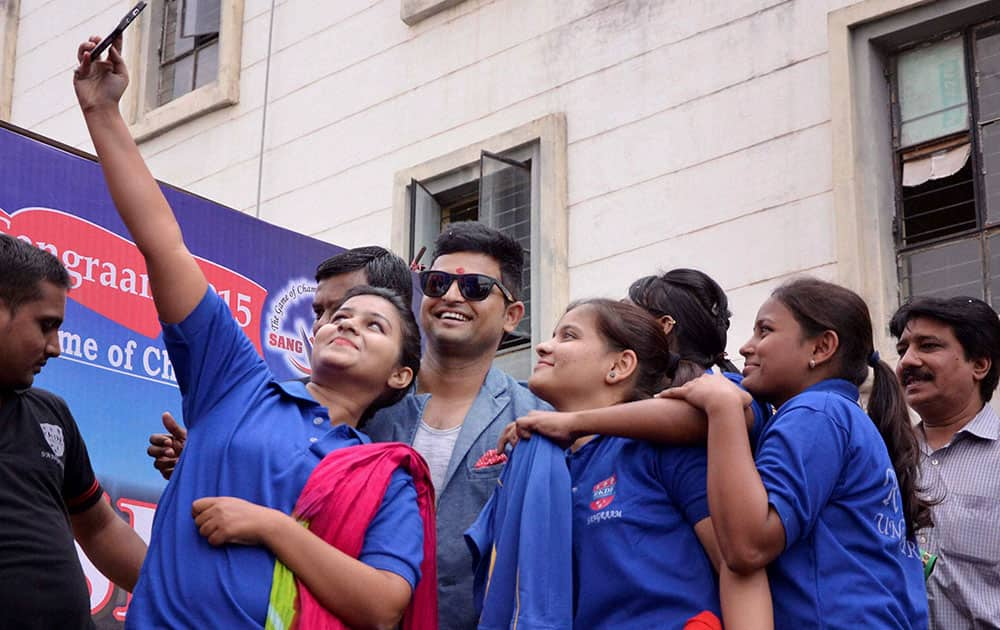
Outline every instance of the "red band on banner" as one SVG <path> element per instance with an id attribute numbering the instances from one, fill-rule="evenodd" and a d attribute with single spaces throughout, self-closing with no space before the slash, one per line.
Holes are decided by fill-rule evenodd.
<path id="1" fill-rule="evenodd" d="M 114 232 L 76 216 L 58 210 L 43 208 L 23 208 L 9 215 L 0 208 L 0 232 L 19 238 L 53 254 L 65 265 L 71 276 L 71 299 L 107 318 L 151 339 L 160 335 L 160 326 L 151 294 L 145 262 L 135 244 Z M 236 320 L 258 351 L 262 353 L 260 333 L 261 315 L 267 291 L 255 282 L 227 268 L 197 257 L 197 262 L 210 283 L 229 306 Z"/>

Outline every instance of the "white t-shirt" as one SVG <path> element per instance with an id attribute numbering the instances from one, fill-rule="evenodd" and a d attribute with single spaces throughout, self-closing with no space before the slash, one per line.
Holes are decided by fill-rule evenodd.
<path id="1" fill-rule="evenodd" d="M 425 459 L 429 467 L 432 481 L 437 497 L 442 491 L 450 459 L 460 432 L 462 425 L 447 429 L 438 429 L 431 427 L 421 420 L 416 433 L 412 446 Z"/>

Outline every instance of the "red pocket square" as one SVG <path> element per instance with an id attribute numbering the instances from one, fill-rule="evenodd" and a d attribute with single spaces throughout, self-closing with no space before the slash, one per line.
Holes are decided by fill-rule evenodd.
<path id="1" fill-rule="evenodd" d="M 490 449 L 483 454 L 475 463 L 473 468 L 483 468 L 501 464 L 506 462 L 508 458 L 506 454 L 497 452 L 496 449 Z"/>

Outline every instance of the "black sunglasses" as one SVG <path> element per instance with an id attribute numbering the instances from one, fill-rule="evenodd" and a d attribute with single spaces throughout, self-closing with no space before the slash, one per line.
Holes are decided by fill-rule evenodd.
<path id="1" fill-rule="evenodd" d="M 443 271 L 429 270 L 419 273 L 419 284 L 421 292 L 428 297 L 437 298 L 446 294 L 450 288 L 453 282 L 457 282 L 460 293 L 466 300 L 475 301 L 481 301 L 488 298 L 494 284 L 508 302 L 515 302 L 514 298 L 510 291 L 502 285 L 500 281 L 488 275 L 475 273 L 465 274 L 453 274 Z"/>

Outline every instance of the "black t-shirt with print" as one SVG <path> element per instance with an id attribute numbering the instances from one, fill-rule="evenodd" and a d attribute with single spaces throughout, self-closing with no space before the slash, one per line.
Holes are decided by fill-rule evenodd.
<path id="1" fill-rule="evenodd" d="M 75 549 L 69 514 L 86 510 L 100 500 L 103 492 L 94 475 L 84 443 L 66 403 L 60 398 L 43 390 L 33 388 L 9 395 L 0 405 L 0 629 L 14 628 L 63 629 L 91 628 L 88 589 Z"/>

